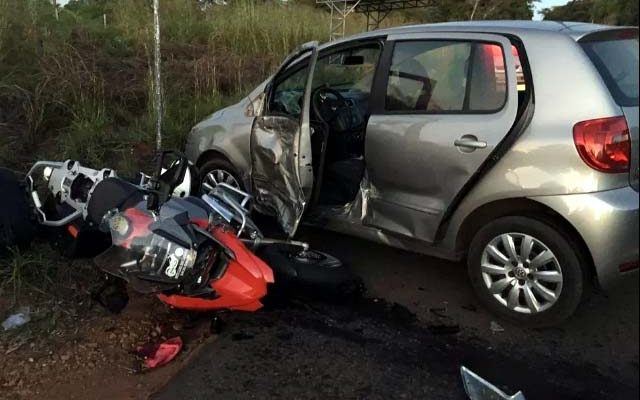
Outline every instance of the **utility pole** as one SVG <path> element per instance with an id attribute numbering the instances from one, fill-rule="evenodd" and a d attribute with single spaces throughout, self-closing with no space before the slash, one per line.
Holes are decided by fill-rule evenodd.
<path id="1" fill-rule="evenodd" d="M 480 0 L 475 0 L 474 4 L 469 20 L 473 20 L 478 6 Z"/>
<path id="2" fill-rule="evenodd" d="M 161 69 L 160 65 L 161 61 L 160 48 L 160 33 L 159 10 L 159 0 L 153 0 L 154 28 L 154 102 L 156 117 L 156 150 L 160 151 L 162 147 L 162 101 L 161 78 Z"/>

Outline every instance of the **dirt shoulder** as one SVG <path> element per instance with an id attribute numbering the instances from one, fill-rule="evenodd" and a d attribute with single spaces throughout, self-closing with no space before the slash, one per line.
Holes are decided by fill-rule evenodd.
<path id="1" fill-rule="evenodd" d="M 0 332 L 0 399 L 29 399 L 41 396 L 51 399 L 145 399 L 185 365 L 204 343 L 212 339 L 207 322 L 185 320 L 184 315 L 172 311 L 152 296 L 137 296 L 132 293 L 129 304 L 121 314 L 115 315 L 91 300 L 90 290 L 101 278 L 88 266 L 78 266 L 84 262 L 80 260 L 67 266 L 81 272 L 73 280 L 57 281 L 59 292 L 54 295 L 26 289 L 15 299 L 8 295 L 0 298 L 0 315 L 2 319 L 19 305 L 29 307 L 31 320 L 20 328 Z M 167 366 L 148 371 L 143 370 L 141 360 L 131 353 L 136 347 L 146 343 L 162 341 L 180 335 L 185 343 L 181 354 Z"/>

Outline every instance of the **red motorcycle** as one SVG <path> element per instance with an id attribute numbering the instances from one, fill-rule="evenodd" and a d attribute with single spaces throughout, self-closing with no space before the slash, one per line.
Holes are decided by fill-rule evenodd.
<path id="1" fill-rule="evenodd" d="M 126 282 L 137 292 L 156 295 L 161 301 L 175 308 L 198 311 L 229 310 L 254 311 L 262 307 L 261 299 L 267 294 L 269 285 L 274 283 L 274 271 L 253 252 L 258 250 L 263 258 L 274 264 L 279 280 L 285 283 L 294 280 L 308 281 L 308 277 L 321 276 L 321 282 L 340 283 L 352 279 L 338 260 L 327 254 L 309 249 L 307 244 L 290 240 L 266 239 L 250 217 L 248 208 L 251 198 L 249 194 L 222 183 L 200 197 L 190 196 L 196 191 L 197 173 L 185 157 L 175 152 L 164 152 L 160 158 L 156 172 L 153 176 L 142 175 L 137 184 L 121 178 L 111 169 L 96 170 L 84 167 L 77 161 L 53 162 L 44 161 L 36 163 L 27 174 L 27 185 L 40 225 L 65 237 L 69 248 L 80 250 L 97 247 L 96 252 L 106 249 L 94 258 L 95 264 L 111 277 L 96 294 L 98 298 L 109 298 L 110 310 L 119 311 L 127 302 L 116 294 L 117 282 Z"/>

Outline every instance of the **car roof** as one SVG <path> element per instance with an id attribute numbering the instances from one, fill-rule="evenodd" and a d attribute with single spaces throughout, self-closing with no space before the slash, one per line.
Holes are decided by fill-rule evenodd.
<path id="1" fill-rule="evenodd" d="M 466 21 L 411 25 L 395 27 L 360 33 L 331 42 L 325 43 L 322 47 L 329 47 L 336 44 L 348 42 L 354 40 L 372 38 L 383 36 L 411 33 L 420 33 L 444 31 L 478 32 L 489 33 L 506 33 L 521 36 L 533 35 L 550 32 L 567 35 L 577 40 L 588 34 L 598 31 L 614 29 L 637 29 L 637 27 L 618 27 L 606 25 L 578 22 L 548 21 L 518 20 L 494 20 L 492 21 Z"/>

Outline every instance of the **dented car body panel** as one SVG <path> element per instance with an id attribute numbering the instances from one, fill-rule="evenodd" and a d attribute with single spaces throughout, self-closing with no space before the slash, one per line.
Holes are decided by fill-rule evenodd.
<path id="1" fill-rule="evenodd" d="M 252 91 L 248 96 L 242 99 L 235 105 L 218 110 L 193 127 L 185 147 L 185 152 L 194 164 L 201 166 L 213 155 L 218 155 L 228 160 L 236 167 L 245 188 L 250 188 L 250 172 L 251 168 L 250 147 L 250 134 L 255 118 L 253 112 L 253 105 L 261 99 L 268 79 Z"/>
<path id="2" fill-rule="evenodd" d="M 312 161 L 309 116 L 311 83 L 314 74 L 310 72 L 307 78 L 303 98 L 302 113 L 298 118 L 266 112 L 256 117 L 251 132 L 251 182 L 257 210 L 265 213 L 275 215 L 286 233 L 293 237 L 301 219 L 306 205 L 310 198 L 313 185 Z M 313 42 L 304 45 L 284 62 L 279 70 L 284 70 L 299 57 L 309 53 L 312 72 L 317 56 L 317 43 Z"/>
<path id="3" fill-rule="evenodd" d="M 598 281 L 607 289 L 625 276 L 617 270 L 619 264 L 638 258 L 637 233 L 625 228 L 624 235 L 609 235 L 618 238 L 615 248 L 626 249 L 615 254 L 609 252 L 597 230 L 623 232 L 618 225 L 622 218 L 633 218 L 632 227 L 638 225 L 637 165 L 637 107 L 621 108 L 610 94 L 606 84 L 578 42 L 591 34 L 619 28 L 593 24 L 517 21 L 487 21 L 408 26 L 364 33 L 318 46 L 318 65 L 335 51 L 375 40 L 383 43 L 369 98 L 361 157 L 365 165 L 354 197 L 346 204 L 306 204 L 303 222 L 397 247 L 457 261 L 465 256 L 468 246 L 464 231 L 476 212 L 493 207 L 508 208 L 510 203 L 529 204 L 559 216 L 566 225 L 579 234 L 593 261 Z M 478 113 L 429 112 L 420 114 L 391 112 L 383 108 L 394 42 L 407 42 L 421 39 L 497 43 L 503 48 L 507 98 L 501 110 Z M 622 116 L 627 117 L 633 148 L 630 173 L 604 173 L 588 167 L 576 150 L 572 131 L 577 122 L 598 118 Z M 245 99 L 226 110 L 217 125 L 227 127 L 216 131 L 194 128 L 187 145 L 187 154 L 194 162 L 206 158 L 206 150 L 219 148 L 246 179 L 250 168 L 249 154 L 250 128 L 240 133 L 234 129 L 240 123 L 253 125 L 257 117 L 244 117 L 249 100 Z M 513 54 L 505 49 L 513 43 L 518 44 L 526 82 L 516 81 Z M 582 195 L 591 198 L 589 207 L 580 207 L 575 203 Z M 251 93 L 251 99 L 269 90 L 267 84 Z M 457 146 L 458 140 L 470 140 L 474 147 Z M 446 86 L 446 79 L 440 79 L 434 87 Z M 597 224 L 592 217 L 598 212 Z"/>
<path id="4" fill-rule="evenodd" d="M 290 234 L 294 232 L 301 217 L 306 203 L 306 199 L 297 174 L 297 159 L 292 150 L 297 144 L 300 134 L 300 126 L 298 122 L 283 116 L 267 116 L 256 118 L 252 131 L 251 152 L 252 169 L 251 178 L 253 194 L 256 200 L 255 208 L 262 213 L 275 215 L 285 231 Z"/>

